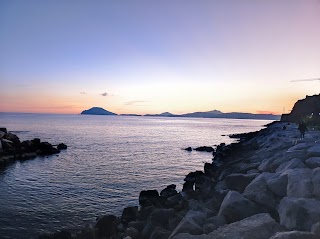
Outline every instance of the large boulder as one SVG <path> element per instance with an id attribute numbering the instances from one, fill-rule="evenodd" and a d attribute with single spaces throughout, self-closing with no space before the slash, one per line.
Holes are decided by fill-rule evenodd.
<path id="1" fill-rule="evenodd" d="M 318 145 L 310 147 L 307 151 L 307 155 L 309 158 L 312 157 L 320 157 L 320 145 Z"/>
<path id="2" fill-rule="evenodd" d="M 267 173 L 263 173 L 251 182 L 245 189 L 243 195 L 246 198 L 257 204 L 262 206 L 268 209 L 269 210 L 274 210 L 276 204 L 276 200 L 274 195 L 273 193 L 268 186 L 266 179 L 266 178 L 270 177 L 271 174 Z"/>
<path id="3" fill-rule="evenodd" d="M 11 133 L 7 133 L 3 138 L 9 140 L 13 142 L 14 146 L 19 146 L 21 142 L 20 141 L 20 140 L 17 135 Z"/>
<path id="4" fill-rule="evenodd" d="M 117 217 L 113 215 L 106 215 L 104 216 L 98 220 L 95 226 L 96 229 L 97 227 L 98 233 L 98 234 L 100 237 L 104 237 L 111 238 L 115 236 L 117 232 L 117 227 L 119 223 L 119 221 Z"/>
<path id="5" fill-rule="evenodd" d="M 292 198 L 286 197 L 281 200 L 279 207 L 279 211 L 278 209 L 280 220 L 280 224 L 284 226 L 290 230 L 310 231 L 313 224 L 320 221 L 320 201 L 315 199 L 301 198 Z"/>
<path id="6" fill-rule="evenodd" d="M 247 217 L 249 217 L 255 214 L 257 214 L 262 211 L 261 210 L 256 204 L 249 200 L 245 198 L 239 193 L 235 191 L 229 191 L 227 195 L 225 197 L 221 205 L 218 215 L 220 216 L 224 216 L 227 222 L 228 223 L 229 223 L 241 220 Z"/>
<path id="7" fill-rule="evenodd" d="M 309 232 L 295 231 L 291 231 L 287 232 L 279 232 L 277 233 L 269 239 L 319 239 L 319 237 L 314 234 Z"/>
<path id="8" fill-rule="evenodd" d="M 309 198 L 313 197 L 313 188 L 311 179 L 312 175 L 312 170 L 308 168 L 302 169 L 304 168 L 300 169 L 292 169 L 285 172 L 282 174 L 287 174 L 288 176 L 287 196 L 289 197 L 304 198 Z"/>
<path id="9" fill-rule="evenodd" d="M 158 205 L 159 203 L 159 194 L 157 190 L 144 190 L 140 192 L 139 198 L 139 202 L 140 206 L 145 207 L 153 205 Z"/>
<path id="10" fill-rule="evenodd" d="M 276 170 L 276 172 L 280 172 L 290 169 L 302 168 L 306 168 L 306 165 L 300 160 L 302 159 L 294 158 L 293 159 L 287 162 L 285 162 L 279 166 Z"/>
<path id="11" fill-rule="evenodd" d="M 312 175 L 312 187 L 313 191 L 312 193 L 316 199 L 320 200 L 320 168 L 317 168 L 313 170 Z"/>
<path id="12" fill-rule="evenodd" d="M 287 194 L 288 176 L 287 174 L 273 174 L 275 175 L 267 179 L 267 184 L 271 191 L 276 195 L 281 198 L 285 197 Z"/>
<path id="13" fill-rule="evenodd" d="M 168 186 L 160 192 L 160 196 L 166 198 L 172 197 L 173 196 L 179 193 L 176 190 L 176 185 L 174 184 L 172 184 Z"/>
<path id="14" fill-rule="evenodd" d="M 194 235 L 199 235 L 203 233 L 203 226 L 205 223 L 205 218 L 206 218 L 204 213 L 197 211 L 190 210 L 185 216 L 173 231 L 170 236 L 169 238 L 171 238 L 176 235 L 180 233 L 188 233 Z"/>
<path id="15" fill-rule="evenodd" d="M 126 224 L 130 222 L 131 221 L 132 221 L 136 220 L 137 216 L 138 208 L 137 206 L 130 206 L 132 207 L 128 207 L 124 208 L 123 213 L 122 211 L 121 221 Z"/>
<path id="16" fill-rule="evenodd" d="M 308 167 L 314 169 L 312 168 L 316 168 L 320 167 L 320 157 L 311 157 L 307 159 L 306 162 L 305 162 Z"/>
<path id="17" fill-rule="evenodd" d="M 187 233 L 182 233 L 177 235 L 172 239 L 212 239 L 210 238 L 219 239 L 268 239 L 276 233 L 283 230 L 281 226 L 272 218 L 271 218 L 269 214 L 263 213 L 264 214 L 259 214 L 249 217 L 238 222 L 233 223 L 220 227 L 216 230 L 212 232 L 207 235 L 194 236 Z"/>
<path id="18" fill-rule="evenodd" d="M 248 185 L 258 174 L 254 173 L 255 174 L 231 174 L 226 177 L 225 180 L 227 187 L 231 190 L 237 191 L 241 193 L 244 191 L 244 190 Z"/>

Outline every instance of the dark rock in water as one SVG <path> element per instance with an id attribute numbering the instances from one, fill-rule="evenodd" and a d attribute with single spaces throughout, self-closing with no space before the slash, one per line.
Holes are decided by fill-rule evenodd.
<path id="1" fill-rule="evenodd" d="M 144 207 L 154 205 L 158 205 L 159 203 L 159 194 L 157 190 L 147 190 L 145 191 L 141 191 L 139 197 L 139 202 L 140 206 Z"/>
<path id="2" fill-rule="evenodd" d="M 33 143 L 31 142 L 33 141 L 27 140 L 25 142 L 24 140 L 21 144 L 21 146 L 24 150 L 29 151 L 35 150 L 35 147 Z"/>
<path id="3" fill-rule="evenodd" d="M 121 219 L 122 223 L 128 224 L 129 222 L 134 221 L 135 221 L 137 217 L 138 207 L 136 206 L 132 206 L 134 207 L 128 207 L 124 208 L 123 212 L 122 213 Z"/>
<path id="4" fill-rule="evenodd" d="M 16 146 L 20 145 L 21 141 L 20 143 L 20 139 L 16 135 L 11 133 L 7 133 L 3 138 L 8 140 L 14 143 L 12 144 Z"/>
<path id="5" fill-rule="evenodd" d="M 173 184 L 168 186 L 160 192 L 161 197 L 167 198 L 175 195 L 179 192 L 176 191 L 176 185 Z"/>
<path id="6" fill-rule="evenodd" d="M 184 150 L 188 151 L 192 151 L 192 148 L 190 147 L 185 148 Z"/>
<path id="7" fill-rule="evenodd" d="M 63 144 L 65 143 L 61 143 L 56 147 L 60 150 L 62 150 L 67 149 L 67 145 Z"/>
<path id="8" fill-rule="evenodd" d="M 198 147 L 193 150 L 204 152 L 214 152 L 214 148 L 209 146 L 200 146 L 202 147 Z"/>
<path id="9" fill-rule="evenodd" d="M 54 233 L 55 234 L 43 235 L 39 236 L 39 238 L 37 239 L 73 239 L 73 238 L 70 232 L 63 230 L 62 231 Z"/>
<path id="10" fill-rule="evenodd" d="M 106 215 L 104 216 L 98 220 L 95 226 L 98 230 L 98 235 L 101 237 L 111 238 L 115 237 L 115 236 L 117 232 L 117 227 L 119 223 L 119 221 L 117 217 L 113 215 Z"/>
<path id="11" fill-rule="evenodd" d="M 50 155 L 55 154 L 60 152 L 61 151 L 53 147 L 50 143 L 46 142 L 41 142 L 39 146 L 39 151 L 40 149 L 39 154 L 42 155 Z"/>
<path id="12" fill-rule="evenodd" d="M 0 139 L 2 147 L 2 149 L 6 150 L 14 148 L 13 147 L 13 142 L 9 140 L 2 138 L 4 139 Z"/>
<path id="13" fill-rule="evenodd" d="M 7 129 L 3 127 L 1 127 L 0 130 L 2 132 L 7 133 Z"/>
<path id="14" fill-rule="evenodd" d="M 204 173 L 201 171 L 193 171 L 195 172 L 191 172 L 185 177 L 184 181 L 196 182 L 196 180 L 200 177 L 204 176 Z"/>
<path id="15" fill-rule="evenodd" d="M 38 146 L 40 143 L 41 142 L 39 138 L 33 138 L 35 139 L 31 140 L 34 145 Z"/>

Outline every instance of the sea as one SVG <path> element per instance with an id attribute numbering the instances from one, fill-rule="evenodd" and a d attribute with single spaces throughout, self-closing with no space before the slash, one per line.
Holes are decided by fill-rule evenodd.
<path id="1" fill-rule="evenodd" d="M 69 148 L 56 155 L 37 158 L 25 161 L 18 161 L 0 170 L 0 239 L 12 239 L 37 238 L 39 234 L 54 232 L 62 229 L 77 230 L 87 225 L 93 225 L 98 217 L 107 214 L 121 215 L 123 209 L 127 206 L 138 206 L 138 199 L 140 191 L 150 189 L 162 190 L 168 185 L 177 184 L 177 190 L 181 190 L 185 175 L 192 171 L 203 170 L 204 162 L 211 162 L 213 157 L 211 153 L 182 150 L 188 147 L 215 146 L 221 143 L 229 144 L 236 140 L 228 137 L 229 134 L 257 131 L 272 121 L 266 120 L 189 118 L 130 116 L 65 115 L 8 113 L 0 113 L 0 127 L 5 127 L 22 140 L 37 138 L 54 144 L 65 143 Z"/>

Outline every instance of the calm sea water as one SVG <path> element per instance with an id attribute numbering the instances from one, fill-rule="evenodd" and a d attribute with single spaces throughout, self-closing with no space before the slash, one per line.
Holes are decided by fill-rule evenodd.
<path id="1" fill-rule="evenodd" d="M 203 146 L 213 146 L 223 142 L 230 144 L 233 140 L 224 135 L 258 130 L 271 121 L 223 119 L 169 118 L 108 116 L 17 114 L 0 113 L 0 127 L 5 127 L 19 136 L 21 140 L 31 139 L 36 137 L 54 144 L 62 142 L 68 144 L 68 149 L 57 155 L 46 157 L 38 157 L 32 160 L 21 162 L 17 162 L 0 171 L 0 238 L 36 238 L 39 233 L 56 231 L 63 228 L 77 229 L 87 224 L 95 222 L 96 217 L 109 213 L 120 215 L 124 207 L 130 205 L 138 205 L 138 196 L 140 191 L 146 189 L 155 189 L 160 190 L 171 183 L 176 184 L 179 190 L 182 186 L 184 176 L 191 171 L 203 169 L 204 162 L 211 162 L 212 157 L 211 153 L 188 152 L 181 148 Z"/>

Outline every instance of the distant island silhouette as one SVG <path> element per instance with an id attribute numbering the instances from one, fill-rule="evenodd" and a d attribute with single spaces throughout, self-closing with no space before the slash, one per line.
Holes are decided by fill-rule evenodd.
<path id="1" fill-rule="evenodd" d="M 184 117 L 205 118 L 220 118 L 241 119 L 255 119 L 276 120 L 280 120 L 281 115 L 267 114 L 254 114 L 250 113 L 236 112 L 224 113 L 218 110 L 211 110 L 213 111 L 201 112 L 196 112 L 183 114 L 177 115 L 179 114 L 173 114 L 169 112 L 165 112 L 158 114 L 148 114 L 144 115 L 132 114 L 122 114 L 119 116 L 137 116 L 158 117 Z M 117 115 L 117 114 L 104 109 L 100 107 L 92 107 L 91 109 L 85 110 L 81 112 L 81 114 L 94 115 Z"/>
<path id="2" fill-rule="evenodd" d="M 106 110 L 100 107 L 93 107 L 87 110 L 82 111 L 81 114 L 86 115 L 118 115 L 114 113 Z"/>

